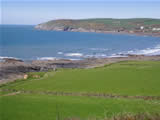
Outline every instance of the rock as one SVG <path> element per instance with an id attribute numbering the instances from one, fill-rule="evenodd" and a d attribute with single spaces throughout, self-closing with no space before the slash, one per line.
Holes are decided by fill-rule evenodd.
<path id="1" fill-rule="evenodd" d="M 26 73 L 23 78 L 26 79 L 28 79 L 28 75 Z"/>
<path id="2" fill-rule="evenodd" d="M 8 79 L 13 79 L 17 78 L 17 79 L 21 77 L 23 79 L 27 79 L 28 77 L 26 73 L 29 72 L 41 72 L 39 71 L 45 72 L 51 70 L 56 71 L 58 67 L 59 68 L 91 68 L 99 66 L 103 66 L 106 64 L 108 64 L 121 61 L 136 60 L 153 60 L 160 61 L 160 56 L 152 56 L 134 55 L 128 55 L 128 57 L 110 58 L 98 58 L 100 59 L 94 58 L 90 58 L 82 60 L 78 60 L 76 61 L 60 59 L 61 60 L 53 60 L 47 61 L 49 60 L 44 61 L 36 60 L 29 63 L 17 60 L 8 60 L 4 62 L 0 62 L 0 85 L 4 81 Z M 32 77 L 38 78 L 41 76 L 34 76 Z"/>

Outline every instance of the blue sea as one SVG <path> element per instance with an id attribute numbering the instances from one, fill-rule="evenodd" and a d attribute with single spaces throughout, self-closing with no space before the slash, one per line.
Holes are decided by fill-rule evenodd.
<path id="1" fill-rule="evenodd" d="M 125 58 L 128 54 L 147 55 L 160 55 L 160 37 L 142 36 L 131 35 L 113 34 L 93 33 L 71 32 L 46 31 L 34 29 L 34 26 L 24 25 L 0 25 L 0 59 L 7 57 L 11 57 L 26 60 L 41 60 L 64 59 L 69 59 L 76 60 L 94 57 L 96 58 L 117 57 L 121 56 Z"/>

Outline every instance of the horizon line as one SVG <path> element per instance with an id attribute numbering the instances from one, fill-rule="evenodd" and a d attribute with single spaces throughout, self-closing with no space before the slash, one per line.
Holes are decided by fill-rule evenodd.
<path id="1" fill-rule="evenodd" d="M 71 19 L 63 18 L 53 19 L 45 21 L 46 22 L 54 20 L 84 20 L 97 19 L 118 19 L 116 20 L 121 19 L 127 19 L 125 20 L 130 19 L 155 19 L 160 20 L 160 18 L 156 18 L 146 17 L 142 18 L 138 17 L 134 17 L 132 18 L 81 18 L 79 19 L 75 18 Z M 0 23 L 0 25 L 34 25 L 41 24 L 39 23 L 35 24 L 23 24 L 19 23 L 21 24 L 15 23 L 16 24 L 10 23 Z M 43 23 L 45 22 L 40 22 Z"/>

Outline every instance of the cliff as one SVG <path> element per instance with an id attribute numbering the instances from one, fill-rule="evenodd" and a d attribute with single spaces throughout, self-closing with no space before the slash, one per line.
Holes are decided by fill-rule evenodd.
<path id="1" fill-rule="evenodd" d="M 160 35 L 160 19 L 139 18 L 134 18 L 136 19 L 86 19 L 76 20 L 66 19 L 54 20 L 50 21 L 40 24 L 36 25 L 35 28 L 41 30 L 46 30 L 63 31 L 67 31 L 84 32 L 103 32 L 103 33 L 107 32 L 111 32 L 134 33 L 138 33 L 143 34 L 141 33 L 147 34 L 151 34 Z"/>

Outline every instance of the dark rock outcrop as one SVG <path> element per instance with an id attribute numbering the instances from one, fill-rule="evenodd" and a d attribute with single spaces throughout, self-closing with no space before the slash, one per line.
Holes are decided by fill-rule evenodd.
<path id="1" fill-rule="evenodd" d="M 103 66 L 106 64 L 114 63 L 116 62 L 129 60 L 146 61 L 150 60 L 155 61 L 160 61 L 160 56 L 153 56 L 135 55 L 130 55 L 127 57 L 107 58 L 100 58 L 102 59 L 94 58 L 90 58 L 83 60 L 79 60 L 75 61 L 62 59 L 58 60 L 47 60 L 45 61 L 35 60 L 29 63 L 30 62 L 25 62 L 21 60 L 9 59 L 5 59 L 1 62 L 0 63 L 0 84 L 4 82 L 4 83 L 8 81 L 12 81 L 16 79 L 22 78 L 25 76 L 22 76 L 28 72 L 36 72 L 54 70 L 54 71 L 58 68 L 91 68 Z"/>

